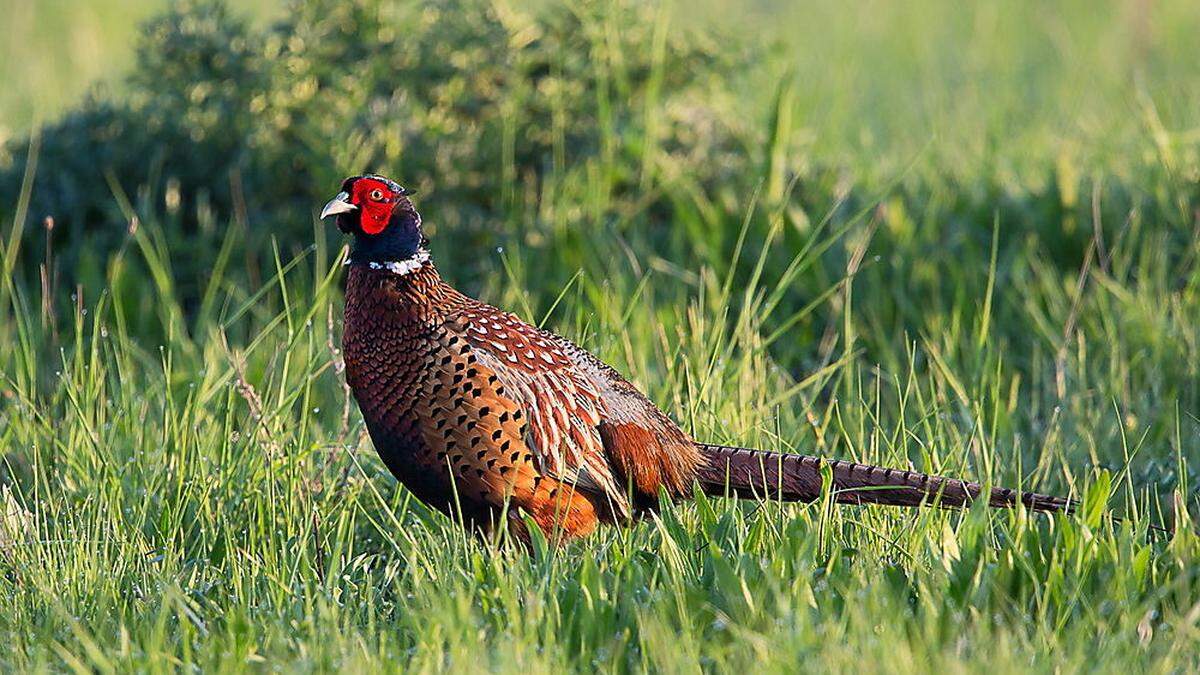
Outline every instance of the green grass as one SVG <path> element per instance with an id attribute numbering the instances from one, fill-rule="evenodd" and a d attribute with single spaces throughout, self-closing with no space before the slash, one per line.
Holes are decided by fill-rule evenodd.
<path id="1" fill-rule="evenodd" d="M 667 193 L 676 209 L 670 231 L 657 231 L 650 213 L 611 197 L 602 164 L 551 169 L 542 185 L 511 176 L 512 209 L 478 251 L 455 251 L 454 231 L 434 229 L 434 258 L 470 262 L 441 269 L 466 290 L 577 340 L 626 374 L 698 438 L 815 453 L 1069 495 L 1084 500 L 1079 516 L 1049 518 L 980 508 L 962 512 L 700 501 L 666 508 L 660 517 L 559 550 L 498 548 L 472 539 L 400 490 L 377 459 L 338 374 L 339 242 L 317 222 L 305 241 L 279 241 L 272 268 L 245 270 L 233 255 L 221 255 L 193 301 L 182 298 L 173 269 L 193 253 L 166 245 L 177 222 L 158 218 L 147 197 L 113 197 L 138 224 L 102 266 L 103 285 L 74 289 L 22 272 L 53 253 L 26 235 L 24 201 L 5 206 L 0 297 L 0 670 L 105 671 L 375 670 L 624 671 L 1190 671 L 1200 667 L 1200 546 L 1192 520 L 1200 439 L 1200 63 L 1194 57 L 1198 12 L 1189 1 L 1156 3 L 1144 27 L 1135 1 L 1095 11 L 1090 3 L 984 2 L 973 8 L 927 0 L 842 13 L 839 2 L 734 19 L 784 40 L 748 77 L 721 90 L 763 145 L 744 149 L 764 164 L 757 190 L 705 194 L 673 170 L 671 154 L 643 148 L 649 190 Z M 1150 537 L 1147 527 L 1167 519 L 1179 525 L 1173 537 Z M 685 23 L 732 13 L 718 3 Z M 642 103 L 647 120 L 663 113 L 652 98 Z M 235 214 L 208 214 L 206 224 L 235 222 Z M 36 49 L 22 61 L 43 68 Z"/>
<path id="2" fill-rule="evenodd" d="M 103 2 L 80 2 L 76 0 L 0 0 L 0 12 L 6 18 L 0 29 L 0 80 L 6 83 L 0 90 L 0 141 L 6 140 L 40 122 L 56 118 L 61 111 L 95 88 L 105 89 L 120 88 L 119 75 L 131 66 L 138 25 L 168 5 L 167 0 L 127 0 Z M 260 3 L 233 0 L 227 4 L 258 18 L 267 18 L 280 3 Z"/>

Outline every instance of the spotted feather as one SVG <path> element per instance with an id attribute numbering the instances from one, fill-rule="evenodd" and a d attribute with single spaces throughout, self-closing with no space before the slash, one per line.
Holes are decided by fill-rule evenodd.
<path id="1" fill-rule="evenodd" d="M 597 385 L 582 374 L 571 359 L 547 335 L 512 315 L 476 301 L 456 313 L 451 320 L 457 331 L 473 346 L 481 361 L 494 371 L 510 395 L 529 415 L 528 445 L 533 449 L 539 470 L 602 496 L 617 517 L 630 516 L 628 491 L 615 474 L 600 432 L 602 403 Z"/>

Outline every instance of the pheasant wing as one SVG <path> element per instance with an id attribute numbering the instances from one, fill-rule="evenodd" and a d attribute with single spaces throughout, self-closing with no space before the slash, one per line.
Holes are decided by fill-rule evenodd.
<path id="1" fill-rule="evenodd" d="M 626 487 L 618 478 L 606 449 L 601 429 L 605 407 L 597 383 L 583 373 L 558 342 L 562 339 L 540 330 L 509 314 L 481 303 L 463 309 L 453 318 L 454 328 L 472 347 L 480 362 L 495 373 L 504 389 L 501 393 L 520 405 L 528 416 L 527 444 L 532 449 L 538 470 L 567 483 L 602 495 L 608 500 L 615 515 L 622 518 L 630 515 Z"/>

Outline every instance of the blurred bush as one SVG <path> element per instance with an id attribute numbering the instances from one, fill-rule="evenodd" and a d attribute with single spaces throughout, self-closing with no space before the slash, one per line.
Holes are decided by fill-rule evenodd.
<path id="1" fill-rule="evenodd" d="M 860 66 L 880 77 L 815 80 L 822 58 L 807 66 L 762 44 L 746 44 L 738 35 L 760 35 L 741 26 L 668 27 L 664 8 L 634 0 L 552 0 L 527 10 L 493 0 L 293 0 L 282 19 L 261 29 L 248 25 L 219 4 L 184 0 L 144 27 L 135 68 L 120 98 L 95 97 L 40 134 L 36 179 L 26 225 L 25 279 L 36 279 L 42 233 L 30 225 L 52 214 L 60 295 L 79 281 L 87 289 L 104 288 L 132 212 L 143 217 L 159 258 L 170 258 L 169 283 L 190 317 L 212 278 L 254 290 L 274 266 L 271 237 L 286 260 L 332 230 L 314 225 L 315 210 L 346 174 L 386 172 L 416 189 L 444 272 L 472 292 L 500 263 L 486 253 L 505 243 L 524 247 L 513 263 L 539 262 L 518 271 L 533 306 L 545 309 L 577 270 L 620 285 L 652 265 L 690 283 L 724 278 L 736 260 L 761 260 L 768 278 L 782 278 L 817 235 L 820 255 L 780 300 L 780 315 L 800 310 L 821 290 L 840 282 L 856 255 L 871 253 L 855 282 L 877 290 L 868 315 L 869 359 L 885 353 L 894 336 L 941 332 L 935 310 L 987 294 L 995 233 L 997 285 L 1022 261 L 1046 265 L 1046 284 L 1073 289 L 1097 228 L 1134 255 L 1126 270 L 1155 269 L 1171 280 L 1188 275 L 1200 192 L 1194 140 L 1163 144 L 1158 136 L 1127 132 L 1111 167 L 1070 153 L 1071 144 L 1004 142 L 979 154 L 960 147 L 966 138 L 997 139 L 1018 129 L 1008 116 L 968 115 L 970 124 L 931 116 L 955 135 L 871 181 L 873 167 L 896 164 L 868 144 L 847 157 L 817 145 L 831 129 L 860 130 L 917 106 L 900 95 L 923 62 L 888 44 Z M 938 69 L 931 89 L 953 99 L 973 91 L 981 107 L 1006 109 L 1061 71 L 1022 42 L 1009 39 L 993 66 L 1002 85 L 969 87 Z M 32 144 L 21 140 L 0 151 L 0 204 L 15 205 Z M 811 360 L 805 345 L 822 339 L 837 307 L 823 307 L 774 352 Z M 841 32 L 804 49 L 812 57 L 858 34 L 834 2 Z M 612 261 L 636 250 L 635 275 L 612 274 Z M 815 98 L 832 98 L 837 124 L 823 126 Z M 945 38 L 935 60 L 953 62 L 964 43 Z M 991 311 L 1014 326 L 1027 307 L 1005 304 Z M 1020 56 L 1036 78 L 999 76 Z M 922 134 L 915 120 L 901 116 L 891 135 Z M 1012 337 L 1024 350 L 1038 338 L 1023 330 Z M 754 271 L 744 264 L 736 281 L 747 282 Z M 137 282 L 121 300 L 135 302 Z M 772 233 L 773 214 L 786 226 Z"/>
<path id="2" fill-rule="evenodd" d="M 427 193 L 422 207 L 437 216 L 432 225 L 452 228 L 469 251 L 471 237 L 487 237 L 486 227 L 536 201 L 540 192 L 602 185 L 608 199 L 638 199 L 661 165 L 704 186 L 745 168 L 733 134 L 714 105 L 712 87 L 739 66 L 739 51 L 701 34 L 666 31 L 658 10 L 636 1 L 573 3 L 524 12 L 483 0 L 430 3 L 407 0 L 294 0 L 282 21 L 260 30 L 249 27 L 219 3 L 183 1 L 144 27 L 135 68 L 119 101 L 94 98 L 41 133 L 29 222 L 54 215 L 58 260 L 72 275 L 99 268 L 125 237 L 127 218 L 114 194 L 126 194 L 141 217 L 161 220 L 169 249 L 177 254 L 174 271 L 184 297 L 195 292 L 227 232 L 214 218 L 231 217 L 244 251 L 269 252 L 265 238 L 276 235 L 285 248 L 299 249 L 311 243 L 313 211 L 345 175 L 367 171 L 386 172 Z M 28 140 L 8 146 L 0 179 L 0 203 L 15 204 L 28 158 Z"/>

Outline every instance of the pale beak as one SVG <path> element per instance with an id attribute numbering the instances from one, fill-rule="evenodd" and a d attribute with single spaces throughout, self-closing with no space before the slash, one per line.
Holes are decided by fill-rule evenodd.
<path id="1" fill-rule="evenodd" d="M 357 206 L 349 202 L 350 197 L 348 193 L 344 192 L 340 192 L 324 206 L 320 214 L 320 219 L 324 219 L 330 216 L 351 212 L 357 210 Z"/>

